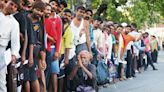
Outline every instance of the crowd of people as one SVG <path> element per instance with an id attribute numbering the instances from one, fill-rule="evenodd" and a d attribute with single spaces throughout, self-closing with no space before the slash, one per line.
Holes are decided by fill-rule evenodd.
<path id="1" fill-rule="evenodd" d="M 64 1 L 59 2 L 58 0 L 50 0 L 50 2 L 45 2 L 41 0 L 36 0 L 32 2 L 24 0 L 0 0 L 0 29 L 1 27 L 0 36 L 0 62 L 1 60 L 0 69 L 0 92 L 98 92 L 98 86 L 103 85 L 107 83 L 114 83 L 118 80 L 123 81 L 123 80 L 135 78 L 137 72 L 141 73 L 143 67 L 145 72 L 150 64 L 154 70 L 158 70 L 154 65 L 157 61 L 159 47 L 158 46 L 158 41 L 154 35 L 150 35 L 146 32 L 138 32 L 136 23 L 129 24 L 125 23 L 115 23 L 110 21 L 104 20 L 99 16 L 94 16 L 92 9 L 89 9 L 82 6 L 78 6 L 75 11 L 71 11 L 71 10 L 67 8 L 67 3 Z M 11 51 L 11 61 L 9 65 L 6 65 L 5 52 L 9 50 Z"/>

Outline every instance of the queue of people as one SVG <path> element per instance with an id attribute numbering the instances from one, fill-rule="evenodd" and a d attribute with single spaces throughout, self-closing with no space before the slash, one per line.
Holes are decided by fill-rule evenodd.
<path id="1" fill-rule="evenodd" d="M 146 32 L 138 32 L 136 23 L 129 24 L 123 23 L 116 23 L 109 21 L 105 21 L 99 16 L 92 17 L 94 16 L 92 9 L 89 9 L 82 6 L 78 6 L 74 12 L 67 8 L 67 3 L 64 1 L 59 2 L 58 0 L 50 0 L 50 2 L 45 2 L 41 0 L 36 0 L 32 2 L 21 0 L 0 0 L 0 29 L 1 27 L 0 36 L 0 58 L 1 62 L 0 67 L 0 92 L 98 92 L 99 85 L 103 85 L 107 83 L 114 83 L 118 80 L 123 81 L 123 80 L 135 78 L 137 72 L 141 73 L 142 67 L 146 71 L 150 63 L 154 71 L 158 69 L 153 64 L 158 62 L 158 41 L 154 35 L 150 35 Z M 4 53 L 9 50 L 11 55 L 8 55 L 11 60 L 10 64 L 6 65 L 6 56 Z"/>

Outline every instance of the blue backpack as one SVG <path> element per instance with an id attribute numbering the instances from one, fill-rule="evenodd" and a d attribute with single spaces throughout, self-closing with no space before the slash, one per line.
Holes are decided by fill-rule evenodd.
<path id="1" fill-rule="evenodd" d="M 108 66 L 102 61 L 98 61 L 98 63 L 96 71 L 97 77 L 97 81 L 98 85 L 102 85 L 108 83 L 109 83 L 109 75 Z"/>

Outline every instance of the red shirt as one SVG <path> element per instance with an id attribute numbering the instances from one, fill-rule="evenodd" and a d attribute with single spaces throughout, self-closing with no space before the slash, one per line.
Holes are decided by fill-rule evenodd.
<path id="1" fill-rule="evenodd" d="M 56 15 L 55 18 L 51 18 L 52 24 L 53 27 L 56 32 L 56 36 L 55 34 L 56 38 L 55 49 L 55 51 L 59 53 L 60 52 L 62 37 L 62 22 L 59 16 Z"/>
<path id="2" fill-rule="evenodd" d="M 55 41 L 57 40 L 57 36 L 55 35 L 57 35 L 55 29 L 54 29 L 52 21 L 49 19 L 45 19 L 44 21 L 46 33 L 47 34 L 52 37 Z M 52 41 L 47 40 L 47 45 L 46 50 L 50 52 L 51 50 L 51 45 L 55 43 L 50 42 Z"/>
<path id="3" fill-rule="evenodd" d="M 115 37 L 118 42 L 118 40 L 119 38 L 117 32 L 114 31 L 113 34 Z"/>

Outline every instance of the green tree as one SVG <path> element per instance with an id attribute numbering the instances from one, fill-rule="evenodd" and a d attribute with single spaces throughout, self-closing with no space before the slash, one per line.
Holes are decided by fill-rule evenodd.
<path id="1" fill-rule="evenodd" d="M 91 6 L 92 10 L 99 10 L 100 6 L 104 4 L 107 4 L 107 9 L 105 13 L 101 13 L 101 16 L 105 19 L 120 23 L 122 22 L 133 23 L 133 22 L 137 24 L 139 29 L 145 26 L 145 22 L 146 24 L 147 22 L 148 26 L 152 26 L 153 24 L 161 22 L 162 19 L 164 19 L 164 0 L 91 0 Z M 126 5 L 127 1 L 128 2 L 130 1 L 133 6 L 134 7 L 127 7 Z M 120 6 L 126 6 L 126 7 L 123 7 L 123 10 L 125 11 L 119 11 L 116 9 Z M 83 0 L 73 0 L 72 0 L 74 5 L 77 5 L 77 1 L 78 1 L 78 3 Z"/>

